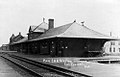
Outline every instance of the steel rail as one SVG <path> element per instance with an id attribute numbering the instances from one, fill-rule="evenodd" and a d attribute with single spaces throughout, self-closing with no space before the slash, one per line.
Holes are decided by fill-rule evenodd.
<path id="1" fill-rule="evenodd" d="M 39 77 L 44 77 L 42 75 L 31 69 L 30 69 L 27 67 L 23 65 L 17 63 L 9 59 L 4 56 L 0 56 L 3 58 L 11 62 L 16 65 L 29 72 L 34 76 Z"/>
<path id="2" fill-rule="evenodd" d="M 70 77 L 93 77 L 85 74 L 84 74 L 73 71 L 66 69 L 55 66 L 48 64 L 40 62 L 39 62 L 32 60 L 22 57 L 14 55 L 10 55 L 10 54 L 8 55 L 14 58 L 16 58 L 20 60 L 30 62 L 28 63 L 35 64 L 37 66 L 50 70 L 60 74 L 63 75 Z"/>

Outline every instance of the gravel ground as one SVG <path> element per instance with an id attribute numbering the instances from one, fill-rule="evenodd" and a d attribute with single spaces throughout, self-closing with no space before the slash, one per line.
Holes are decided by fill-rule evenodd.
<path id="1" fill-rule="evenodd" d="M 27 72 L 21 68 L 14 64 L 2 58 L 7 64 L 20 74 L 21 76 L 26 77 L 35 77 L 31 75 L 30 76 L 29 72 Z"/>

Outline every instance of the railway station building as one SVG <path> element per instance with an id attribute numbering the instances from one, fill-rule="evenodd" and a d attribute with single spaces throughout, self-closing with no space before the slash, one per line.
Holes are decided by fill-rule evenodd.
<path id="1" fill-rule="evenodd" d="M 27 37 L 24 37 L 18 41 L 14 42 L 10 42 L 9 46 L 10 44 L 11 49 L 15 50 L 15 49 L 19 52 L 29 54 L 35 54 L 48 55 L 54 57 L 89 57 L 98 56 L 102 54 L 103 53 L 103 49 L 104 43 L 107 41 L 114 40 L 116 39 L 109 36 L 105 35 L 90 29 L 83 24 L 82 25 L 78 23 L 75 21 L 64 25 L 59 27 L 54 28 L 54 21 L 53 19 L 49 19 L 48 24 L 43 20 L 43 21 L 40 25 L 36 26 L 30 26 Z"/>

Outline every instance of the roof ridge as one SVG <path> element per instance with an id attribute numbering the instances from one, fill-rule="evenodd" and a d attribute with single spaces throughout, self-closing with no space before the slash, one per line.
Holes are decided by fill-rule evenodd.
<path id="1" fill-rule="evenodd" d="M 67 24 L 60 26 L 50 29 L 49 30 L 55 29 L 68 25 L 73 23 L 68 23 L 70 24 Z"/>
<path id="2" fill-rule="evenodd" d="M 73 23 L 77 23 L 75 22 L 71 23 L 67 29 L 63 32 L 63 33 L 67 31 L 66 30 L 68 30 L 68 29 Z"/>
<path id="3" fill-rule="evenodd" d="M 33 33 L 39 26 L 42 26 L 40 25 L 44 23 L 47 24 L 47 23 L 43 21 L 42 23 L 35 27 L 37 28 L 33 29 Z"/>
<path id="4" fill-rule="evenodd" d="M 62 33 L 56 36 L 59 36 L 65 33 L 73 23 L 77 23 L 75 22 L 71 23 L 68 24 L 70 24 L 68 28 Z M 64 24 L 63 26 L 65 26 Z M 66 25 L 67 25 L 67 24 L 66 23 Z"/>
<path id="5" fill-rule="evenodd" d="M 42 23 L 39 25 L 35 27 L 37 28 L 33 29 L 33 32 L 39 27 Z"/>
<path id="6" fill-rule="evenodd" d="M 84 27 L 90 30 L 95 32 L 96 33 L 106 36 L 108 36 L 109 38 L 109 36 L 99 32 L 89 28 L 85 26 Z"/>
<path id="7" fill-rule="evenodd" d="M 109 36 L 101 33 L 87 27 L 87 26 L 83 26 L 83 27 L 85 27 L 86 29 L 89 29 L 90 31 L 93 31 L 96 33 L 109 37 Z M 79 23 L 76 24 L 80 25 Z M 82 25 L 81 25 L 82 26 Z"/>

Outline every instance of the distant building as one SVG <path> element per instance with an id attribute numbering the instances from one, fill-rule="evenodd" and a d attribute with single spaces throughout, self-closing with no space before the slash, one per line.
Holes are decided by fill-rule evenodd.
<path id="1" fill-rule="evenodd" d="M 0 48 L 1 50 L 8 51 L 9 49 L 9 44 L 3 44 Z"/>
<path id="2" fill-rule="evenodd" d="M 17 50 L 18 48 L 19 47 L 15 47 L 11 45 L 18 41 L 24 38 L 21 34 L 21 32 L 19 32 L 19 34 L 15 36 L 13 33 L 11 37 L 10 36 L 9 48 L 11 50 Z"/>
<path id="3" fill-rule="evenodd" d="M 21 34 L 21 32 L 19 32 L 19 33 L 16 37 L 13 33 L 12 36 L 10 38 L 10 43 L 16 42 L 22 39 L 23 38 L 24 38 Z"/>
<path id="4" fill-rule="evenodd" d="M 113 41 L 109 41 L 105 43 L 103 48 L 105 52 L 105 54 L 116 55 L 120 55 L 120 40 L 115 40 Z"/>

